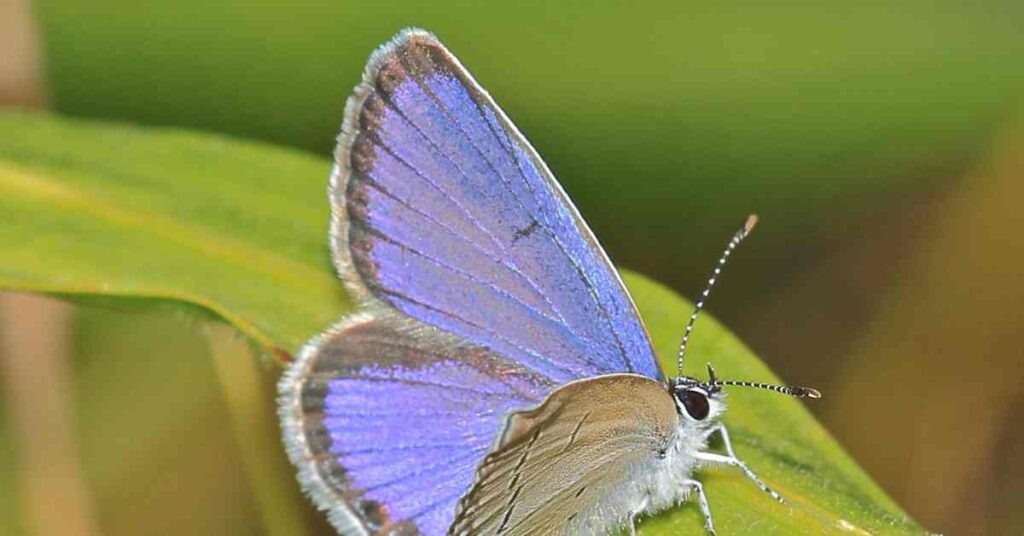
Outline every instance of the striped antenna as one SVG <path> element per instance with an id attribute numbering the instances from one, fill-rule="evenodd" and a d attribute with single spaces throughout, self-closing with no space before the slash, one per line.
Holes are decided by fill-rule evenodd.
<path id="1" fill-rule="evenodd" d="M 805 398 L 817 399 L 821 398 L 821 393 L 814 388 L 798 386 L 783 386 L 756 382 L 729 380 L 716 380 L 707 384 L 713 387 L 732 386 L 738 386 L 755 388 L 773 391 L 783 394 Z"/>
<path id="2" fill-rule="evenodd" d="M 716 392 L 724 386 L 738 386 L 755 388 L 768 390 L 780 393 L 798 397 L 817 399 L 821 397 L 821 393 L 814 388 L 798 386 L 783 386 L 758 382 L 741 381 L 733 380 L 719 380 L 711 364 L 707 363 L 707 369 L 709 380 L 699 384 L 708 388 L 708 392 Z"/>
<path id="3" fill-rule="evenodd" d="M 677 376 L 682 376 L 685 355 L 695 321 L 703 308 L 712 288 L 720 275 L 723 268 L 733 251 L 752 230 L 758 221 L 757 215 L 751 214 L 747 219 L 742 227 L 735 233 L 725 249 L 695 306 L 686 326 L 682 340 L 677 353 Z"/>

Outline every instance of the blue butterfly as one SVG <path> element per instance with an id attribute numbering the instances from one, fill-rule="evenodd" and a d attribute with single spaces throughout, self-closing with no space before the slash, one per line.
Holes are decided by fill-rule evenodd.
<path id="1" fill-rule="evenodd" d="M 616 270 L 539 155 L 457 59 L 430 33 L 410 28 L 372 54 L 362 80 L 347 105 L 329 190 L 333 215 L 330 238 L 337 270 L 363 308 L 307 343 L 280 383 L 280 411 L 287 450 L 307 491 L 342 535 L 590 534 L 633 525 L 634 518 L 695 496 L 710 533 L 715 529 L 701 484 L 690 476 L 694 468 L 710 462 L 735 466 L 776 497 L 735 455 L 718 417 L 723 410 L 722 385 L 753 385 L 801 396 L 817 396 L 811 389 L 720 381 L 680 377 L 666 379 L 657 365 L 650 338 Z M 707 452 L 707 438 L 717 431 L 725 441 L 725 453 Z M 752 219 L 732 240 L 720 265 L 753 225 Z M 699 307 L 686 328 L 687 340 Z"/>

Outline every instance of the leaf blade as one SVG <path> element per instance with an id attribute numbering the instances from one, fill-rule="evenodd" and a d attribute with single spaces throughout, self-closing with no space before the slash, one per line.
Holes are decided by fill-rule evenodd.
<path id="1" fill-rule="evenodd" d="M 218 179 L 210 173 L 189 175 L 188 168 L 199 169 L 230 145 L 228 152 L 252 152 L 248 144 L 201 136 L 184 136 L 177 130 L 149 133 L 147 143 L 134 141 L 134 129 L 59 121 L 8 114 L 0 122 L 0 208 L 6 215 L 0 237 L 6 245 L 0 272 L 4 288 L 75 294 L 99 293 L 184 300 L 207 308 L 235 324 L 261 344 L 294 350 L 313 332 L 329 324 L 349 306 L 331 271 L 324 242 L 328 213 L 322 189 L 327 165 L 294 151 L 279 151 L 248 166 L 261 166 L 266 174 L 291 173 L 308 181 L 302 188 L 263 188 L 262 195 L 247 194 L 246 172 L 219 177 L 223 183 L 204 190 L 202 182 Z M 165 166 L 164 180 L 190 183 L 178 188 L 153 188 L 155 173 L 132 164 L 113 174 L 104 157 L 119 161 L 122 142 L 135 147 L 134 156 L 158 170 Z M 29 139 L 50 136 L 64 141 L 46 152 L 21 150 L 25 144 L 13 142 L 17 132 Z M 293 232 L 262 233 L 269 227 L 288 225 L 292 220 L 301 222 Z M 269 208 L 277 213 L 252 217 L 241 213 L 252 207 Z M 98 137 L 103 143 L 83 143 L 96 154 L 85 154 L 73 144 Z M 306 206 L 275 203 L 281 197 L 305 198 Z M 314 233 L 322 238 L 294 247 L 293 237 L 311 238 Z M 268 286 L 287 291 L 271 294 L 252 290 Z M 236 157 L 234 162 L 246 170 L 244 157 Z M 60 257 L 60 267 L 50 260 Z"/>
<path id="2" fill-rule="evenodd" d="M 170 300 L 193 304 L 217 314 L 265 348 L 293 350 L 352 308 L 330 266 L 326 238 L 329 211 L 324 194 L 328 163 L 297 152 L 214 136 L 170 130 L 148 130 L 18 114 L 0 114 L 0 233 L 0 288 L 62 294 Z M 885 495 L 796 400 L 765 393 L 738 390 L 729 397 L 735 403 L 726 417 L 738 453 L 769 483 L 789 498 L 789 505 L 778 505 L 733 470 L 702 471 L 721 534 L 914 534 L 923 532 Z M 674 373 L 674 348 L 690 304 L 662 286 L 628 271 L 625 278 L 652 334 L 665 371 Z M 713 361 L 721 374 L 739 379 L 775 380 L 769 369 L 720 324 L 707 317 L 695 332 L 692 355 Z M 643 523 L 642 533 L 657 535 L 702 530 L 697 509 L 686 505 Z M 699 376 L 704 363 L 690 359 L 687 372 Z"/>

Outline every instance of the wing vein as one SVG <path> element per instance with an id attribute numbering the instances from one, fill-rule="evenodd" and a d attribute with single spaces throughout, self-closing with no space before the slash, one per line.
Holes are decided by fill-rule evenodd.
<path id="1" fill-rule="evenodd" d="M 466 441 L 457 441 L 446 443 L 442 442 L 432 443 L 427 442 L 421 443 L 408 443 L 397 445 L 383 445 L 372 447 L 367 447 L 342 451 L 335 453 L 340 457 L 355 454 L 366 454 L 380 452 L 402 451 L 428 449 L 464 449 L 466 445 Z"/>
<path id="2" fill-rule="evenodd" d="M 446 160 L 466 180 L 472 182 L 461 167 L 439 148 L 421 128 L 406 115 L 404 111 L 394 104 L 386 94 L 378 93 L 382 102 L 418 134 L 426 144 L 435 152 Z M 505 246 L 479 221 L 473 218 L 478 227 L 487 234 L 503 253 L 506 250 Z M 420 173 L 417 169 L 417 173 L 424 177 L 427 175 Z M 452 196 L 446 194 L 450 199 L 455 200 Z M 384 140 L 379 140 L 382 144 Z M 412 169 L 416 169 L 409 164 Z M 440 188 L 435 185 L 435 188 Z"/>
<path id="3" fill-rule="evenodd" d="M 484 288 L 488 288 L 515 303 L 528 313 L 548 323 L 553 324 L 555 328 L 564 333 L 577 342 L 581 342 L 577 334 L 564 323 L 523 301 L 518 297 L 510 293 L 505 289 L 491 282 L 480 279 L 471 273 L 450 265 L 439 260 L 414 247 L 396 240 L 373 226 L 368 222 L 361 221 L 357 222 L 352 221 L 374 236 L 401 249 L 412 253 L 438 267 L 458 275 Z"/>
<path id="4" fill-rule="evenodd" d="M 428 86 L 418 77 L 412 77 L 418 86 L 430 97 L 441 111 L 457 129 L 462 136 L 476 152 L 494 175 L 499 178 L 511 197 L 525 214 L 533 214 L 525 206 L 517 193 L 510 185 L 510 179 L 504 176 L 486 155 L 461 123 L 449 110 L 432 89 Z M 556 305 L 544 296 L 545 300 L 565 324 L 566 320 Z M 486 118 L 481 117 L 484 121 L 486 124 Z"/>
<path id="5" fill-rule="evenodd" d="M 431 188 L 441 194 L 460 210 L 463 215 L 483 233 L 487 236 L 490 240 L 500 251 L 504 252 L 504 248 L 494 235 L 454 197 L 442 188 L 421 170 L 396 153 L 391 147 L 382 140 L 374 133 L 363 131 L 371 143 L 385 151 L 398 162 L 403 165 L 424 181 Z M 387 104 L 387 100 L 382 97 L 382 100 Z"/>
<path id="6" fill-rule="evenodd" d="M 586 287 L 591 298 L 600 311 L 601 315 L 612 334 L 618 347 L 622 359 L 628 371 L 635 372 L 626 350 L 606 308 L 599 298 L 590 281 L 578 261 L 567 250 L 552 229 L 552 224 L 546 214 L 541 213 L 541 217 L 545 220 L 545 232 L 552 240 L 558 249 L 573 266 Z M 508 146 L 494 130 L 494 126 L 480 108 L 480 103 L 475 101 L 478 112 L 497 143 L 508 153 L 511 160 L 514 164 L 525 186 L 531 193 L 538 204 L 541 202 L 535 189 L 527 177 L 519 160 L 514 153 L 514 149 Z M 578 229 L 578 224 L 576 231 L 582 235 L 582 230 Z M 607 269 L 614 270 L 609 265 Z"/>
<path id="7" fill-rule="evenodd" d="M 504 261 L 458 233 L 447 224 L 438 220 L 406 201 L 396 196 L 374 179 L 365 175 L 361 180 L 384 195 L 446 231 L 451 239 L 458 241 L 489 259 L 496 264 L 505 268 L 525 282 L 535 296 L 543 300 L 559 318 L 563 325 L 568 324 L 556 307 L 546 296 L 532 279 L 513 264 Z"/>
<path id="8" fill-rule="evenodd" d="M 410 478 L 422 477 L 433 473 L 440 469 L 452 469 L 452 465 L 474 456 L 481 451 L 486 449 L 486 447 L 476 447 L 460 454 L 445 459 L 426 466 L 421 466 L 412 472 L 406 473 L 386 481 L 361 489 L 367 493 L 380 490 L 386 488 Z"/>
<path id="9" fill-rule="evenodd" d="M 440 388 L 446 390 L 452 390 L 470 393 L 490 398 L 496 397 L 506 399 L 514 399 L 519 398 L 510 394 L 486 392 L 475 390 L 464 386 L 454 385 L 416 380 L 390 378 L 386 378 L 355 374 L 351 374 L 345 377 L 348 379 L 359 380 L 380 383 L 387 383 L 391 382 L 424 387 L 429 387 Z"/>
<path id="10" fill-rule="evenodd" d="M 526 348 L 486 327 L 475 323 L 454 313 L 423 302 L 403 293 L 385 288 L 373 282 L 370 286 L 382 294 L 402 300 L 449 317 L 490 335 L 497 340 L 509 345 L 519 351 L 553 367 L 571 377 L 580 377 L 577 373 L 539 354 L 532 349 Z"/>

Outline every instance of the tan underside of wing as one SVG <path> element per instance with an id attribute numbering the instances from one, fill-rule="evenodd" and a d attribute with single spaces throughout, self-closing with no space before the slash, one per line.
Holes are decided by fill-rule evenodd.
<path id="1" fill-rule="evenodd" d="M 536 535 L 562 534 L 577 521 L 580 514 L 601 503 L 629 477 L 631 467 L 654 460 L 668 447 L 676 428 L 677 415 L 674 403 L 663 385 L 647 377 L 625 374 L 615 374 L 574 382 L 555 391 L 537 408 L 512 415 L 495 450 L 486 457 L 478 471 L 472 488 L 460 504 L 450 535 Z"/>

